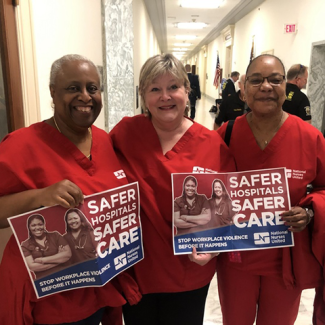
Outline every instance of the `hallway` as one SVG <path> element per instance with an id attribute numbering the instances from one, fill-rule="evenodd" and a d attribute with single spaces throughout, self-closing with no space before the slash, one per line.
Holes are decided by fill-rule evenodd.
<path id="1" fill-rule="evenodd" d="M 206 308 L 204 321 L 204 325 L 213 325 L 222 324 L 222 319 L 220 306 L 218 298 L 217 289 L 217 284 L 216 277 L 214 277 L 211 283 L 206 305 Z M 304 290 L 302 295 L 298 317 L 294 325 L 312 325 L 313 300 L 314 298 L 314 289 Z M 214 121 L 215 115 L 214 113 L 209 113 L 210 108 L 214 104 L 212 100 L 208 99 L 203 95 L 201 100 L 197 101 L 196 108 L 196 116 L 195 121 L 202 124 L 208 128 L 212 130 Z"/>

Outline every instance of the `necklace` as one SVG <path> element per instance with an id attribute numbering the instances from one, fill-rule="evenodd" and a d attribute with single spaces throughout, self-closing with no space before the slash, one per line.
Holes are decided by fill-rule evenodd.
<path id="1" fill-rule="evenodd" d="M 60 133 L 62 133 L 57 123 L 54 114 L 53 117 L 54 123 L 57 129 Z M 91 145 L 92 143 L 92 131 L 90 127 L 89 126 L 88 131 L 89 132 L 91 139 Z M 90 161 L 91 159 L 91 152 L 90 154 L 86 156 Z"/>
<path id="2" fill-rule="evenodd" d="M 283 110 L 279 121 L 275 129 L 272 133 L 271 137 L 269 139 L 263 140 L 262 141 L 265 147 L 269 144 L 272 139 L 279 129 L 281 125 L 282 119 L 283 121 L 284 112 Z M 253 121 L 253 115 L 251 115 L 250 122 L 251 125 L 254 126 L 255 130 L 259 132 L 259 131 L 258 127 L 256 127 Z M 255 138 L 257 137 L 254 134 Z M 257 142 L 257 139 L 256 140 Z"/>

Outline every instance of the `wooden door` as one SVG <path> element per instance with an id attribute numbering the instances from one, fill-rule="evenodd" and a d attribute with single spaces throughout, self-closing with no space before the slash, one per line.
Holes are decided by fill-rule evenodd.
<path id="1" fill-rule="evenodd" d="M 12 0 L 0 0 L 0 55 L 1 59 L 0 78 L 0 136 L 0 140 L 8 133 L 24 126 L 24 119 L 20 70 L 16 23 L 15 16 L 15 8 Z M 0 261 L 1 261 L 3 250 L 11 234 L 10 228 L 0 230 Z"/>

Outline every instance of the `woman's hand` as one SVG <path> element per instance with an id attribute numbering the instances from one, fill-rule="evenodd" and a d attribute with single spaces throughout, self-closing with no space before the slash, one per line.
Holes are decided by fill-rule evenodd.
<path id="1" fill-rule="evenodd" d="M 212 258 L 219 255 L 219 253 L 197 253 L 196 248 L 193 246 L 192 254 L 189 254 L 188 256 L 191 261 L 196 263 L 199 265 L 203 266 L 207 264 Z"/>
<path id="2" fill-rule="evenodd" d="M 78 206 L 84 202 L 84 196 L 80 188 L 75 184 L 68 180 L 63 180 L 59 182 L 47 187 L 40 190 L 40 198 L 41 206 L 48 207 L 56 205 L 60 205 L 66 208 L 73 208 Z"/>
<path id="3" fill-rule="evenodd" d="M 292 231 L 293 232 L 299 232 L 303 230 L 308 224 L 310 220 L 307 214 L 306 210 L 301 207 L 297 206 L 293 206 L 289 211 L 282 212 L 280 215 L 281 216 L 283 221 L 285 221 L 285 225 L 289 226 L 288 230 Z"/>
<path id="4" fill-rule="evenodd" d="M 32 189 L 17 193 L 7 195 L 0 197 L 0 228 L 10 227 L 7 218 L 9 217 L 27 212 L 42 207 L 49 207 L 57 204 L 67 208 L 73 208 L 84 202 L 84 197 L 80 188 L 69 180 L 63 180 L 47 187 L 40 189 Z"/>

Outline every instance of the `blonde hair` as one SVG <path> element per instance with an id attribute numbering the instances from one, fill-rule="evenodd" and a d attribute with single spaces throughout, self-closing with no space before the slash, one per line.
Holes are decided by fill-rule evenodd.
<path id="1" fill-rule="evenodd" d="M 171 54 L 162 54 L 160 55 L 156 55 L 150 58 L 145 62 L 140 71 L 139 84 L 139 93 L 141 97 L 141 107 L 144 111 L 145 115 L 151 117 L 150 113 L 146 106 L 144 98 L 146 88 L 152 83 L 154 79 L 167 73 L 169 73 L 175 77 L 179 81 L 184 85 L 186 91 L 189 93 L 191 89 L 189 80 L 185 69 L 182 63 L 175 57 Z M 187 116 L 189 108 L 187 104 L 184 114 Z"/>

